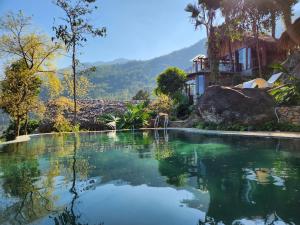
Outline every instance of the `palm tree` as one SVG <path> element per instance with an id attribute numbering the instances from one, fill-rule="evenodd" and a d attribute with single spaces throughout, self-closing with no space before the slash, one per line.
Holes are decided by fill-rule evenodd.
<path id="1" fill-rule="evenodd" d="M 191 19 L 195 26 L 195 30 L 199 27 L 204 26 L 206 30 L 206 34 L 208 39 L 208 56 L 210 64 L 211 76 L 211 80 L 212 82 L 216 82 L 219 72 L 219 68 L 218 64 L 219 64 L 217 56 L 218 51 L 217 46 L 216 35 L 215 37 L 216 28 L 214 24 L 215 22 L 216 14 L 216 10 L 221 7 L 220 6 L 220 1 L 218 0 L 198 0 L 198 4 L 188 4 L 185 9 L 185 11 L 189 12 L 191 15 Z"/>

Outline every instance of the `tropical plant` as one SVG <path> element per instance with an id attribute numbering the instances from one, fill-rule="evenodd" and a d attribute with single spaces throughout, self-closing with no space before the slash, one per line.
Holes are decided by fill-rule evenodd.
<path id="1" fill-rule="evenodd" d="M 290 74 L 290 73 L 283 65 L 279 64 L 275 64 L 271 67 L 276 71 L 284 73 L 287 77 L 285 84 L 278 87 L 276 87 L 270 91 L 270 93 L 274 98 L 278 106 L 279 105 L 299 105 L 300 103 L 300 80 L 294 76 Z"/>
<path id="2" fill-rule="evenodd" d="M 95 28 L 91 25 L 86 17 L 94 12 L 97 7 L 92 5 L 97 1 L 95 0 L 79 0 L 75 2 L 71 0 L 55 0 L 53 3 L 61 9 L 62 9 L 65 14 L 65 18 L 62 18 L 63 24 L 52 27 L 55 32 L 56 39 L 61 40 L 65 45 L 67 51 L 71 53 L 72 61 L 72 79 L 74 108 L 74 119 L 73 123 L 76 124 L 77 116 L 77 82 L 78 66 L 79 62 L 77 54 L 78 47 L 81 47 L 87 40 L 87 35 L 91 35 L 95 37 L 101 37 L 105 36 L 106 32 L 106 28 Z"/>
<path id="3" fill-rule="evenodd" d="M 127 107 L 127 108 L 126 112 L 123 114 L 118 122 L 117 126 L 120 128 L 125 129 L 135 129 L 142 128 L 148 126 L 150 117 L 150 113 L 147 110 L 145 106 L 145 103 L 141 103 L 136 105 L 130 104 Z"/>
<path id="4" fill-rule="evenodd" d="M 117 125 L 118 125 L 121 118 L 116 116 L 112 114 L 103 114 L 105 115 L 101 115 L 98 119 L 99 122 L 104 123 L 107 128 L 110 129 L 115 130 L 117 129 Z"/>
<path id="5" fill-rule="evenodd" d="M 207 51 L 210 64 L 211 73 L 210 74 L 212 82 L 216 82 L 217 78 L 219 74 L 219 63 L 217 55 L 218 54 L 218 50 L 216 38 L 216 24 L 215 26 L 216 18 L 216 12 L 220 7 L 221 0 L 198 0 L 196 4 L 188 4 L 184 10 L 188 12 L 192 15 L 190 17 L 196 29 L 199 27 L 204 26 L 206 30 L 206 35 L 208 39 L 208 51 Z"/>
<path id="6" fill-rule="evenodd" d="M 160 74 L 158 75 L 157 80 L 157 87 L 155 91 L 156 95 L 162 94 L 170 96 L 171 98 L 175 98 L 176 95 L 181 92 L 185 86 L 185 82 L 187 81 L 186 73 L 182 70 L 178 68 L 174 67 L 170 67 Z"/>
<path id="7" fill-rule="evenodd" d="M 275 89 L 271 91 L 271 95 L 275 98 L 276 103 L 279 105 L 299 105 L 300 103 L 300 80 L 295 78 L 292 82 L 292 83 L 277 89 Z"/>

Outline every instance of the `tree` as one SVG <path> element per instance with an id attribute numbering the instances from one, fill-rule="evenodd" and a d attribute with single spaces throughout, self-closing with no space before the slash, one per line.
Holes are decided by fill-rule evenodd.
<path id="1" fill-rule="evenodd" d="M 2 31 L 0 38 L 0 56 L 7 56 L 12 61 L 19 61 L 22 65 L 21 72 L 32 74 L 26 78 L 33 78 L 33 83 L 37 81 L 35 76 L 45 75 L 57 81 L 56 70 L 53 64 L 53 60 L 61 53 L 62 49 L 61 44 L 52 42 L 50 38 L 43 34 L 39 34 L 32 28 L 31 17 L 26 17 L 20 10 L 18 14 L 8 13 L 0 19 L 0 31 Z M 29 115 L 26 115 L 26 122 Z"/>
<path id="2" fill-rule="evenodd" d="M 19 136 L 20 132 L 20 124 L 22 120 L 27 121 L 29 112 L 35 111 L 39 109 L 40 102 L 38 97 L 41 84 L 41 80 L 35 74 L 35 70 L 28 70 L 25 60 L 20 60 L 15 62 L 9 67 L 6 68 L 5 73 L 5 77 L 0 86 L 1 92 L 0 106 L 11 118 L 15 124 L 15 137 Z"/>
<path id="3" fill-rule="evenodd" d="M 178 68 L 174 67 L 170 67 L 160 74 L 157 78 L 157 86 L 156 91 L 155 89 L 156 94 L 164 94 L 169 96 L 174 99 L 178 93 L 182 92 L 183 88 L 185 87 L 185 83 L 187 79 L 186 74 L 184 71 Z"/>
<path id="4" fill-rule="evenodd" d="M 212 82 L 216 82 L 219 74 L 219 65 L 218 52 L 216 36 L 216 27 L 215 23 L 216 15 L 216 11 L 220 6 L 220 0 L 198 0 L 198 4 L 188 4 L 184 11 L 191 13 L 191 18 L 194 24 L 196 29 L 199 27 L 204 26 L 206 29 L 206 33 L 208 40 L 208 59 L 209 59 L 211 74 L 210 72 L 211 77 L 210 78 Z"/>
<path id="5" fill-rule="evenodd" d="M 52 62 L 55 57 L 61 52 L 62 46 L 58 43 L 52 43 L 50 38 L 45 35 L 40 34 L 36 34 L 36 30 L 31 29 L 31 17 L 27 17 L 20 11 L 18 14 L 9 13 L 0 19 L 0 29 L 3 33 L 0 37 L 0 55 L 4 56 L 8 56 L 12 58 L 12 60 L 17 60 L 22 59 L 25 65 L 28 70 L 33 70 L 37 73 L 55 73 L 54 67 Z"/>
<path id="6" fill-rule="evenodd" d="M 140 89 L 132 99 L 135 100 L 141 100 L 148 101 L 150 99 L 150 95 L 148 91 L 144 90 L 141 89 L 141 91 Z"/>
<path id="7" fill-rule="evenodd" d="M 73 90 L 74 112 L 74 119 L 73 123 L 76 124 L 77 118 L 77 68 L 79 62 L 77 54 L 78 47 L 81 47 L 87 40 L 87 36 L 91 35 L 95 37 L 101 37 L 105 36 L 106 32 L 106 27 L 99 28 L 95 28 L 88 21 L 86 16 L 92 14 L 97 7 L 92 5 L 97 1 L 95 0 L 78 0 L 74 1 L 70 0 L 54 0 L 54 4 L 63 10 L 65 14 L 65 18 L 62 18 L 63 24 L 52 27 L 55 32 L 56 39 L 61 40 L 65 44 L 67 51 L 71 53 L 72 61 Z"/>

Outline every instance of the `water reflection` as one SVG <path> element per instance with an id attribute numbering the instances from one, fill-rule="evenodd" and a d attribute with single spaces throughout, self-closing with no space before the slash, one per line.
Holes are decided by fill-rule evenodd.
<path id="1" fill-rule="evenodd" d="M 93 133 L 78 135 L 48 135 L 34 138 L 28 143 L 5 146 L 0 147 L 0 224 L 103 224 L 252 224 L 275 224 L 281 222 L 299 224 L 300 220 L 298 213 L 300 206 L 300 164 L 297 152 L 298 141 L 267 139 L 209 136 L 173 131 L 168 133 L 160 132 L 127 132 L 103 134 Z"/>

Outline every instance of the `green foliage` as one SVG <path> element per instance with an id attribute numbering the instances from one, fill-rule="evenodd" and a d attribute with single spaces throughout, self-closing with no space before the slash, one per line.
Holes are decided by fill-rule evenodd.
<path id="1" fill-rule="evenodd" d="M 280 105 L 299 105 L 300 103 L 300 80 L 297 78 L 291 75 L 289 72 L 283 65 L 279 64 L 275 64 L 271 67 L 277 71 L 282 72 L 288 76 L 288 80 L 286 85 L 284 85 L 281 87 L 276 88 L 269 93 L 274 97 L 274 98 L 277 104 Z"/>
<path id="2" fill-rule="evenodd" d="M 169 96 L 174 99 L 178 93 L 180 93 L 183 89 L 187 80 L 186 73 L 182 70 L 178 68 L 174 67 L 170 67 L 160 74 L 158 75 L 157 80 L 157 87 L 155 91 L 157 95 L 162 94 L 164 94 Z"/>
<path id="3" fill-rule="evenodd" d="M 117 127 L 123 129 L 135 129 L 142 128 L 148 126 L 150 117 L 150 115 L 149 111 L 147 111 L 146 105 L 145 103 L 141 103 L 137 105 L 135 105 L 129 104 L 125 113 L 123 114 L 118 122 Z"/>
<path id="4" fill-rule="evenodd" d="M 275 100 L 278 105 L 299 105 L 300 103 L 300 84 L 299 80 L 296 84 L 292 84 L 275 90 L 271 91 L 271 95 L 273 96 Z"/>
<path id="5" fill-rule="evenodd" d="M 39 111 L 41 104 L 38 97 L 41 85 L 41 80 L 35 75 L 35 71 L 27 69 L 26 63 L 22 60 L 18 60 L 20 61 L 15 62 L 9 67 L 6 68 L 5 73 L 5 77 L 0 86 L 1 91 L 0 102 L 0 106 L 4 112 L 8 113 L 10 117 L 16 124 L 15 136 L 19 136 L 20 123 L 28 116 L 29 112 Z"/>
<path id="6" fill-rule="evenodd" d="M 185 119 L 189 117 L 193 110 L 193 105 L 189 102 L 189 98 L 185 95 L 181 93 L 178 93 L 175 97 L 176 100 L 174 101 L 175 103 L 171 114 L 172 114 L 177 118 L 181 119 Z"/>
<path id="7" fill-rule="evenodd" d="M 82 47 L 85 42 L 87 42 L 87 36 L 91 35 L 94 37 L 104 37 L 106 34 L 106 27 L 96 28 L 91 24 L 87 18 L 89 16 L 98 8 L 94 5 L 96 0 L 79 0 L 74 2 L 67 0 L 56 0 L 52 2 L 61 9 L 64 13 L 64 18 L 60 17 L 61 21 L 61 24 L 53 27 L 55 34 L 55 38 L 60 41 L 64 43 L 66 49 L 72 56 L 72 73 L 70 77 L 71 82 L 67 82 L 69 89 L 69 93 L 73 95 L 74 103 L 74 117 L 73 121 L 75 126 L 77 118 L 77 100 L 78 94 L 85 95 L 89 92 L 87 88 L 90 84 L 86 77 L 78 77 L 78 71 L 77 71 L 79 63 L 77 52 L 78 47 Z M 77 81 L 81 81 L 78 84 Z M 82 86 L 78 85 L 82 83 Z"/>
<path id="8" fill-rule="evenodd" d="M 105 126 L 109 129 L 116 130 L 117 126 L 119 123 L 121 118 L 112 114 L 104 114 L 106 115 L 99 116 L 98 119 L 99 122 L 105 124 Z"/>
<path id="9" fill-rule="evenodd" d="M 153 101 L 149 104 L 148 109 L 151 113 L 154 118 L 158 113 L 164 113 L 171 114 L 174 104 L 174 102 L 169 96 L 165 95 L 159 95 L 158 98 Z"/>
<path id="10" fill-rule="evenodd" d="M 146 90 L 141 90 L 143 89 L 139 90 L 136 94 L 132 99 L 135 100 L 140 100 L 149 101 L 150 99 L 150 93 Z"/>
<path id="11" fill-rule="evenodd" d="M 3 135 L 4 137 L 7 141 L 12 140 L 15 138 L 15 133 L 16 125 L 14 121 L 10 122 L 9 127 L 4 131 Z M 39 126 L 39 121 L 35 120 L 29 120 L 27 124 L 27 134 L 30 134 L 34 132 Z M 20 125 L 20 135 L 25 135 L 26 133 L 25 125 L 25 121 L 22 121 Z"/>
<path id="12" fill-rule="evenodd" d="M 56 117 L 54 119 L 54 123 L 53 127 L 55 130 L 55 131 L 60 133 L 65 132 L 79 132 L 80 130 L 80 125 L 78 124 L 73 125 L 69 120 L 62 115 L 56 115 Z"/>

